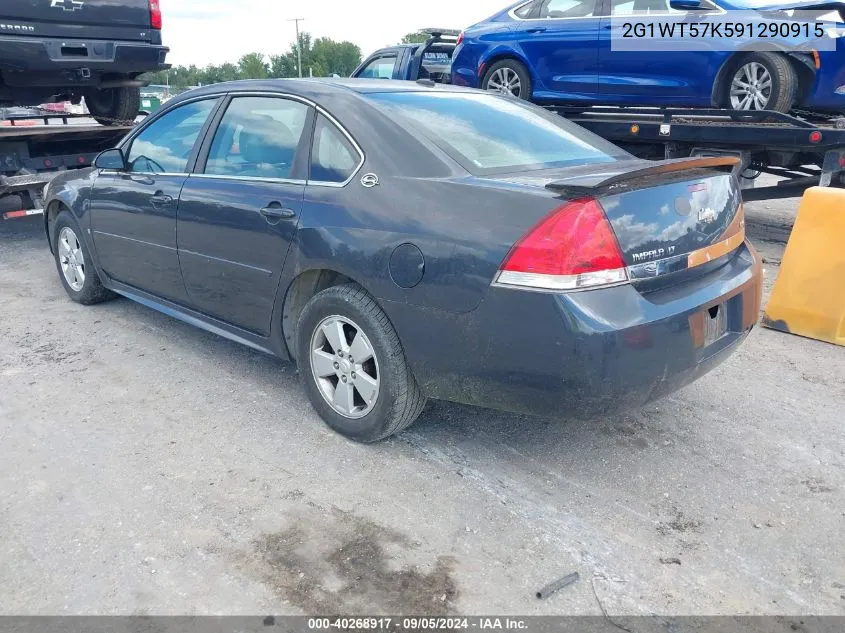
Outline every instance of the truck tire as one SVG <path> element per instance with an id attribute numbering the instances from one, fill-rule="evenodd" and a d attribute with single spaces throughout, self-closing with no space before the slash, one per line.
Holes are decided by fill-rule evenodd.
<path id="1" fill-rule="evenodd" d="M 799 82 L 796 71 L 785 55 L 775 52 L 754 52 L 743 55 L 734 62 L 725 76 L 722 88 L 724 98 L 723 107 L 736 110 L 772 110 L 788 114 L 794 105 L 798 95 Z"/>
<path id="2" fill-rule="evenodd" d="M 412 373 L 397 334 L 387 316 L 370 295 L 358 285 L 350 283 L 325 289 L 317 294 L 307 303 L 298 320 L 296 340 L 299 369 L 305 391 L 315 410 L 332 429 L 352 440 L 368 443 L 378 441 L 401 431 L 414 422 L 421 412 L 426 400 Z"/>
<path id="3" fill-rule="evenodd" d="M 525 65 L 514 59 L 505 59 L 495 63 L 487 70 L 482 81 L 482 90 L 506 93 L 524 100 L 530 100 L 533 92 L 531 76 Z"/>
<path id="4" fill-rule="evenodd" d="M 134 87 L 122 87 L 102 90 L 93 90 L 86 93 L 85 99 L 88 110 L 92 117 L 101 125 L 112 126 L 131 124 L 139 114 L 141 106 L 140 88 Z"/>
<path id="5" fill-rule="evenodd" d="M 117 297 L 114 293 L 104 287 L 89 251 L 82 237 L 82 233 L 73 215 L 67 209 L 60 211 L 52 227 L 53 253 L 60 279 L 69 297 L 74 301 L 83 305 L 93 305 Z"/>

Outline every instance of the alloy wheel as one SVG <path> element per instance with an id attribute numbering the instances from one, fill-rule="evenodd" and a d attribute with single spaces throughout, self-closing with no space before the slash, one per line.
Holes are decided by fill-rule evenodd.
<path id="1" fill-rule="evenodd" d="M 85 264 L 84 257 L 79 240 L 72 229 L 68 227 L 63 227 L 60 232 L 58 243 L 58 254 L 61 268 L 65 279 L 69 286 L 76 292 L 80 292 L 84 286 L 85 280 Z"/>
<path id="2" fill-rule="evenodd" d="M 378 362 L 373 345 L 360 327 L 352 320 L 335 314 L 326 318 L 317 325 L 311 339 L 311 367 L 312 375 L 325 401 L 341 416 L 351 419 L 357 419 L 366 416 L 376 404 L 380 389 L 380 375 Z"/>
<path id="3" fill-rule="evenodd" d="M 749 62 L 738 69 L 733 77 L 730 90 L 730 99 L 731 107 L 736 110 L 765 110 L 771 100 L 772 92 L 772 78 L 768 70 L 761 64 L 757 62 Z"/>
<path id="4" fill-rule="evenodd" d="M 488 82 L 487 91 L 509 94 L 516 97 L 520 97 L 522 85 L 519 77 L 516 71 L 510 68 L 502 67 L 493 72 Z"/>

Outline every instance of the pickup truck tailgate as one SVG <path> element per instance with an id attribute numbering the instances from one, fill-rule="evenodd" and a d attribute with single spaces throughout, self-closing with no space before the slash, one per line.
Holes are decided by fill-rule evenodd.
<path id="1" fill-rule="evenodd" d="M 151 22 L 150 0 L 40 0 L 36 3 L 31 0 L 0 0 L 0 36 L 8 35 L 21 36 L 151 41 L 154 37 Z"/>

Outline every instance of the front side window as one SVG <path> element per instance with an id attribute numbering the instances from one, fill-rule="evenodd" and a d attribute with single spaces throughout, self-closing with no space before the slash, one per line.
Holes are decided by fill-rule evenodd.
<path id="1" fill-rule="evenodd" d="M 597 0 L 548 0 L 541 8 L 539 17 L 552 19 L 557 18 L 568 18 L 591 17 L 596 15 L 597 5 Z"/>
<path id="2" fill-rule="evenodd" d="M 301 102 L 282 98 L 262 97 L 237 97 L 231 101 L 214 136 L 204 173 L 213 175 L 281 179 L 293 178 L 293 169 L 298 149 L 305 130 L 309 106 Z"/>
<path id="3" fill-rule="evenodd" d="M 189 159 L 203 127 L 211 111 L 217 103 L 215 99 L 189 103 L 177 108 L 157 119 L 145 128 L 132 140 L 128 154 L 129 171 L 133 172 L 156 173 L 186 173 Z"/>
<path id="4" fill-rule="evenodd" d="M 433 92 L 398 92 L 369 94 L 368 98 L 382 107 L 384 112 L 410 132 L 423 134 L 471 173 L 478 175 L 560 167 L 579 164 L 612 162 L 629 156 L 623 150 L 563 118 L 521 101 L 485 93 Z"/>
<path id="5" fill-rule="evenodd" d="M 397 59 L 397 56 L 386 56 L 377 58 L 367 64 L 359 74 L 359 78 L 384 79 L 392 79 Z"/>
<path id="6" fill-rule="evenodd" d="M 361 160 L 361 156 L 344 134 L 323 115 L 318 115 L 313 142 L 311 172 L 310 180 L 329 183 L 343 183 L 353 175 Z"/>

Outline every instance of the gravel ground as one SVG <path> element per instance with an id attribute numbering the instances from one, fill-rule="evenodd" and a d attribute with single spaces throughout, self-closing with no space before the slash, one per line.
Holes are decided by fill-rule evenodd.
<path id="1" fill-rule="evenodd" d="M 0 591 L 0 614 L 249 614 L 262 613 L 595 614 L 845 614 L 845 431 L 843 425 L 845 351 L 833 346 L 758 328 L 736 355 L 701 381 L 650 407 L 590 424 L 531 418 L 433 402 L 407 433 L 375 446 L 356 445 L 328 431 L 310 408 L 292 366 L 203 332 L 122 299 L 87 309 L 67 300 L 41 234 L 39 217 L 0 224 Z M 770 291 L 784 248 L 777 235 L 787 233 L 797 200 L 747 204 L 751 232 L 766 260 L 766 293 Z M 581 579 L 544 602 L 533 597 L 539 587 L 575 570 Z"/>

